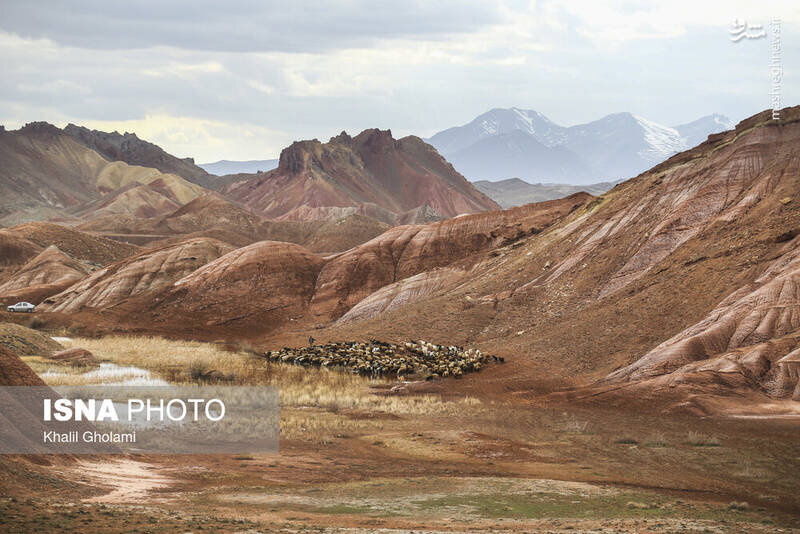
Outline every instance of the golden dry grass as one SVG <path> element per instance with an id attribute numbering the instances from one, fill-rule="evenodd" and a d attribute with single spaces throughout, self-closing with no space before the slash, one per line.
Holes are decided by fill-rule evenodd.
<path id="1" fill-rule="evenodd" d="M 62 343 L 71 347 L 81 347 L 90 351 L 101 361 L 148 370 L 156 377 L 178 384 L 191 383 L 225 383 L 233 385 L 262 385 L 279 387 L 281 407 L 281 430 L 284 437 L 314 437 L 320 439 L 365 428 L 378 429 L 382 423 L 349 417 L 347 412 L 379 412 L 402 416 L 441 415 L 454 414 L 479 407 L 482 403 L 473 397 L 448 402 L 436 395 L 390 396 L 377 394 L 372 387 L 382 382 L 339 370 L 274 363 L 250 352 L 239 350 L 229 350 L 219 344 L 189 341 L 174 341 L 156 337 L 110 336 L 103 338 L 76 338 Z M 83 385 L 88 382 L 73 370 L 45 380 L 51 385 Z M 39 374 L 55 366 L 43 361 L 30 361 Z M 57 371 L 66 371 L 61 365 Z"/>
<path id="2" fill-rule="evenodd" d="M 59 362 L 40 356 L 22 356 L 21 358 L 36 374 L 41 375 L 49 372 L 73 376 L 75 380 L 78 380 L 78 376 L 92 369 L 94 367 L 79 365 L 75 365 L 69 362 Z M 47 381 L 50 386 L 64 385 L 80 385 L 72 383 L 60 383 Z M 70 379 L 65 379 L 65 382 L 70 382 Z"/>
<path id="3" fill-rule="evenodd" d="M 80 347 L 88 350 L 101 360 L 112 362 L 121 366 L 134 366 L 149 370 L 171 383 L 197 382 L 200 377 L 191 375 L 199 370 L 204 374 L 216 371 L 240 385 L 255 384 L 258 380 L 260 373 L 254 357 L 244 352 L 229 352 L 215 344 L 191 341 L 176 341 L 155 337 L 119 336 L 110 336 L 102 338 L 75 338 L 63 343 L 72 347 Z"/>

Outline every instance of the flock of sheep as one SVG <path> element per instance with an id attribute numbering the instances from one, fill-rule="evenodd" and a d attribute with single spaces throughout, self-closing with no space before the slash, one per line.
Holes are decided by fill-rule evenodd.
<path id="1" fill-rule="evenodd" d="M 400 345 L 373 340 L 369 343 L 357 342 L 334 342 L 315 345 L 310 338 L 309 347 L 295 348 L 285 347 L 280 350 L 267 352 L 265 356 L 271 361 L 325 367 L 343 367 L 349 369 L 354 373 L 376 377 L 395 377 L 402 379 L 413 376 L 433 380 L 440 378 L 451 377 L 459 378 L 465 373 L 478 371 L 491 361 L 503 362 L 503 358 L 482 353 L 479 349 L 465 349 L 461 347 L 434 344 L 421 340 Z"/>

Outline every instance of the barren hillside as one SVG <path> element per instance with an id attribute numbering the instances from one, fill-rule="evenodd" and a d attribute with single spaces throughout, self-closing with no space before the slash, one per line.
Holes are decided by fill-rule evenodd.
<path id="1" fill-rule="evenodd" d="M 395 140 L 390 132 L 371 129 L 352 137 L 344 132 L 323 145 L 317 140 L 296 142 L 282 151 L 278 168 L 270 172 L 253 175 L 247 180 L 233 183 L 224 190 L 225 194 L 267 217 L 295 220 L 313 220 L 337 218 L 354 213 L 370 216 L 391 224 L 423 220 L 425 210 L 430 211 L 430 218 L 441 218 L 499 208 L 496 203 L 477 190 L 431 147 L 415 136 Z"/>
<path id="2" fill-rule="evenodd" d="M 343 251 L 365 242 L 388 229 L 389 225 L 372 218 L 355 214 L 328 221 L 279 221 L 267 220 L 228 200 L 215 193 L 207 193 L 165 215 L 147 218 L 115 215 L 99 216 L 78 226 L 79 230 L 95 233 L 122 241 L 145 244 L 149 247 L 178 242 L 190 237 L 209 237 L 223 241 L 237 247 L 245 246 L 262 240 L 284 241 L 303 245 L 315 252 L 330 253 Z"/>
<path id="3" fill-rule="evenodd" d="M 156 168 L 130 165 L 122 161 L 111 161 L 58 128 L 45 122 L 33 122 L 16 131 L 0 131 L 0 224 L 8 226 L 24 222 L 55 219 L 71 220 L 111 214 L 129 214 L 146 217 L 165 214 L 205 193 L 205 189 L 175 174 L 162 172 Z"/>
<path id="4" fill-rule="evenodd" d="M 181 159 L 171 155 L 155 144 L 139 139 L 137 135 L 132 133 L 104 132 L 70 124 L 64 128 L 63 132 L 88 148 L 92 149 L 110 161 L 120 161 L 132 165 L 157 169 L 163 173 L 177 175 L 193 183 L 206 187 L 210 187 L 214 178 L 201 168 L 195 165 L 191 158 Z"/>
<path id="5" fill-rule="evenodd" d="M 332 339 L 377 337 L 395 340 L 421 338 L 461 345 L 475 345 L 506 357 L 511 365 L 465 382 L 479 388 L 499 387 L 525 392 L 544 377 L 577 385 L 594 385 L 600 397 L 619 397 L 643 388 L 649 395 L 669 390 L 683 398 L 693 392 L 754 394 L 785 398 L 797 396 L 796 359 L 800 310 L 795 284 L 800 215 L 797 193 L 800 182 L 800 109 L 789 108 L 778 123 L 763 113 L 740 123 L 735 130 L 711 136 L 708 141 L 595 198 L 585 194 L 508 210 L 458 217 L 433 224 L 398 226 L 348 251 L 325 258 L 296 245 L 266 241 L 228 252 L 219 246 L 211 256 L 194 254 L 185 265 L 181 248 L 164 248 L 141 256 L 166 268 L 133 267 L 140 259 L 126 260 L 103 274 L 96 273 L 53 299 L 52 310 L 103 313 L 113 310 L 115 321 L 145 329 L 197 332 L 201 324 L 205 335 L 242 335 L 277 343 L 302 340 L 315 325 L 315 337 Z M 174 320 L 179 311 L 189 313 L 189 322 Z M 153 277 L 145 273 L 166 271 L 169 275 Z M 193 211 L 176 212 L 177 221 Z"/>
<path id="6" fill-rule="evenodd" d="M 586 208 L 576 211 L 546 231 L 485 255 L 458 284 L 366 320 L 341 322 L 327 334 L 333 337 L 375 334 L 398 338 L 411 334 L 434 339 L 446 332 L 447 342 L 478 345 L 505 355 L 512 361 L 501 377 L 476 382 L 474 387 L 493 387 L 492 383 L 523 391 L 544 376 L 562 377 L 586 383 L 603 379 L 602 393 L 607 397 L 628 398 L 628 390 L 640 398 L 677 388 L 681 399 L 692 393 L 755 393 L 782 398 L 796 396 L 795 356 L 800 302 L 794 288 L 800 212 L 797 193 L 800 188 L 800 108 L 788 108 L 777 123 L 765 112 L 740 123 L 735 130 L 715 135 L 697 148 L 677 155 L 648 172 L 618 186 Z"/>

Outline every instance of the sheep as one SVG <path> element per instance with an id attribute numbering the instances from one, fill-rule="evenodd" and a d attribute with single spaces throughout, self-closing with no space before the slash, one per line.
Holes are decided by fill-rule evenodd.
<path id="1" fill-rule="evenodd" d="M 410 341 L 397 345 L 372 339 L 368 344 L 351 341 L 339 343 L 330 343 L 294 349 L 287 347 L 277 351 L 268 351 L 263 355 L 267 360 L 302 365 L 312 365 L 324 367 L 344 367 L 357 374 L 369 375 L 373 377 L 421 375 L 430 380 L 442 377 L 452 377 L 459 378 L 468 372 L 475 372 L 481 370 L 487 362 L 503 363 L 505 358 L 492 355 L 487 355 L 474 348 L 465 349 L 455 345 L 434 344 L 424 340 Z"/>

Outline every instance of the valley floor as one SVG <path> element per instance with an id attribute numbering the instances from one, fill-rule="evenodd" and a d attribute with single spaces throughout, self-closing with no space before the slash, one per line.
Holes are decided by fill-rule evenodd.
<path id="1" fill-rule="evenodd" d="M 658 532 L 800 532 L 800 495 L 796 494 L 800 460 L 800 419 L 668 416 L 543 402 L 534 398 L 504 398 L 466 389 L 466 381 L 449 380 L 446 394 L 389 390 L 397 383 L 371 380 L 335 371 L 272 364 L 243 351 L 229 351 L 212 344 L 123 337 L 71 340 L 107 363 L 146 370 L 157 378 L 175 382 L 199 380 L 213 369 L 234 383 L 279 385 L 281 389 L 281 452 L 276 455 L 83 457 L 68 463 L 40 457 L 0 459 L 0 520 L 3 532 L 172 532 L 437 531 Z M 85 370 L 64 367 L 30 356 L 25 361 L 51 383 L 84 383 Z"/>

